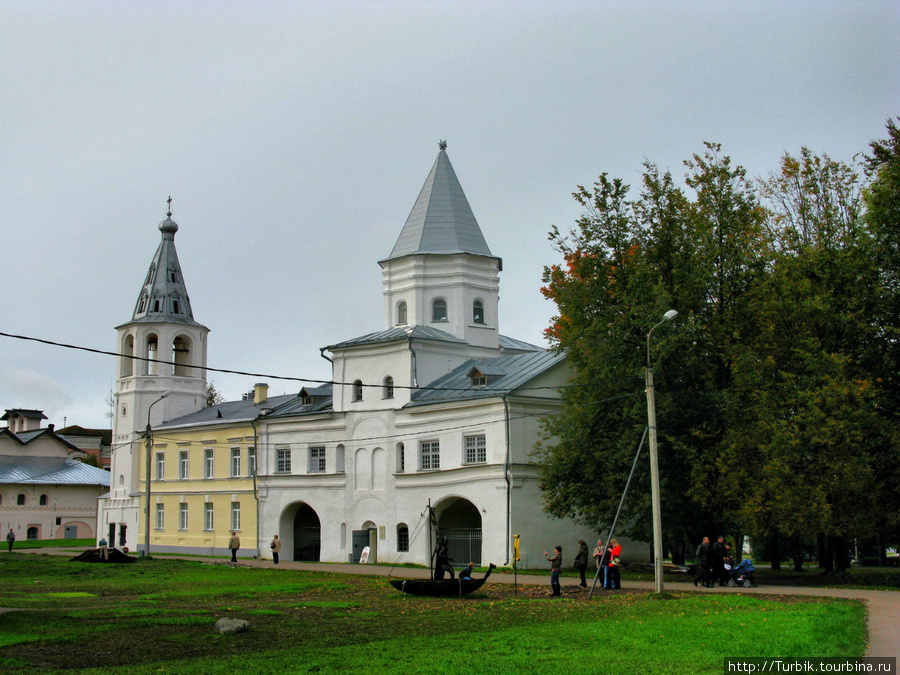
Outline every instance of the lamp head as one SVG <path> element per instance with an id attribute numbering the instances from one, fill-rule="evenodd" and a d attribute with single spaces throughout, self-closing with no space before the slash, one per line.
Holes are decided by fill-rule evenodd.
<path id="1" fill-rule="evenodd" d="M 663 319 L 669 321 L 673 319 L 674 317 L 678 315 L 678 311 L 673 309 L 670 310 L 669 310 L 663 315 Z"/>

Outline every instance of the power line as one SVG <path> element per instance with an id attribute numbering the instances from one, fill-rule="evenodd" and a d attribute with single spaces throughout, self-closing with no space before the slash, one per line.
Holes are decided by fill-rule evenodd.
<path id="1" fill-rule="evenodd" d="M 332 380 L 326 381 L 315 379 L 278 375 L 194 365 L 188 366 L 176 362 L 93 348 L 29 336 L 0 332 L 0 336 L 15 339 L 84 352 L 176 367 L 188 367 L 209 372 L 238 375 L 258 378 L 340 386 L 361 386 L 371 388 L 382 388 L 384 383 L 368 384 L 360 382 L 340 382 Z M 592 383 L 533 387 L 515 387 L 516 391 L 559 391 L 564 389 L 596 386 Z M 396 389 L 406 389 L 418 391 L 444 391 L 449 392 L 458 391 L 472 392 L 472 387 L 437 387 L 392 385 Z M 480 390 L 500 395 L 511 390 L 499 389 L 495 390 Z"/>

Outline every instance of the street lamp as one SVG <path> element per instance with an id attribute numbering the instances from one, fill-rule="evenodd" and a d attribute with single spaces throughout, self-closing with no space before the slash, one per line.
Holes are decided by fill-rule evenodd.
<path id="1" fill-rule="evenodd" d="M 647 342 L 646 384 L 651 473 L 652 518 L 653 532 L 655 593 L 663 593 L 663 585 L 662 557 L 663 553 L 659 472 L 657 440 L 656 417 L 653 377 L 650 356 L 650 341 L 653 331 L 666 322 L 671 320 L 679 313 L 675 310 L 669 310 L 663 315 L 663 319 L 648 331 Z"/>
<path id="2" fill-rule="evenodd" d="M 145 556 L 149 557 L 150 553 L 150 535 L 151 513 L 151 480 L 152 458 L 152 436 L 151 417 L 152 407 L 157 403 L 166 398 L 167 393 L 163 393 L 154 401 L 150 405 L 148 409 L 148 418 L 145 437 L 146 439 L 146 466 L 145 464 L 147 501 L 145 515 L 145 540 L 144 544 Z"/>

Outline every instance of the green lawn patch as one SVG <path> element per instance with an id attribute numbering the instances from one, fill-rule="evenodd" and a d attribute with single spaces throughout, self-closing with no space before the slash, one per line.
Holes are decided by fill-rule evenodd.
<path id="1" fill-rule="evenodd" d="M 793 597 L 776 598 L 750 595 L 672 592 L 660 597 L 641 592 L 610 593 L 587 601 L 587 594 L 573 590 L 561 599 L 548 598 L 546 586 L 519 586 L 517 597 L 509 585 L 488 583 L 472 597 L 435 599 L 402 595 L 380 577 L 223 566 L 198 562 L 151 559 L 120 566 L 83 564 L 52 557 L 11 556 L 0 559 L 0 607 L 28 608 L 0 614 L 0 672 L 105 674 L 121 667 L 131 675 L 209 673 L 383 672 L 388 673 L 572 673 L 609 671 L 617 673 L 721 673 L 725 656 L 860 656 L 865 650 L 865 607 L 857 601 Z M 252 627 L 246 634 L 221 635 L 214 631 L 215 621 L 226 616 L 247 619 Z"/>

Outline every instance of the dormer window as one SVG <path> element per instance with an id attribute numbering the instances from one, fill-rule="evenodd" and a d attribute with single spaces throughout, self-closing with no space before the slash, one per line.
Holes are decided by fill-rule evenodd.
<path id="1" fill-rule="evenodd" d="M 475 300 L 473 304 L 473 323 L 478 324 L 485 324 L 484 305 L 481 300 Z"/>
<path id="2" fill-rule="evenodd" d="M 407 303 L 404 301 L 400 301 L 397 306 L 397 325 L 407 324 L 408 321 L 407 316 Z"/>
<path id="3" fill-rule="evenodd" d="M 447 304 L 446 300 L 442 299 L 435 299 L 432 308 L 432 322 L 444 322 L 448 321 Z"/>
<path id="4" fill-rule="evenodd" d="M 501 369 L 491 365 L 489 362 L 481 365 L 472 367 L 467 374 L 473 387 L 484 387 L 502 378 L 506 373 Z"/>

